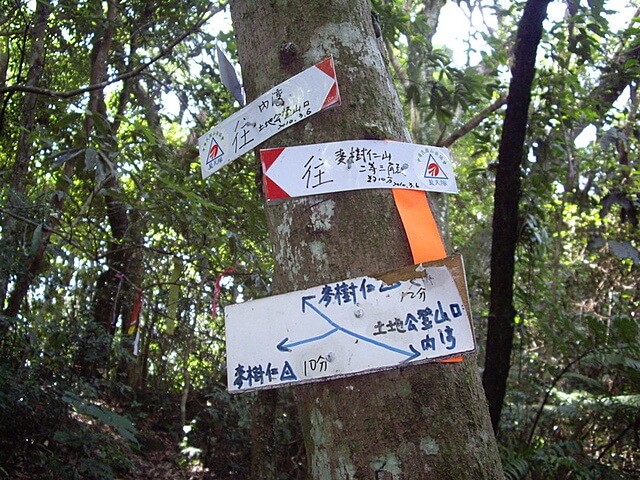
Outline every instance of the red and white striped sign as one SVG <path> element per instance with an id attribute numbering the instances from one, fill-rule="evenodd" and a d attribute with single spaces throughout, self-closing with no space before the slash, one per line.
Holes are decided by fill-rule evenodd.
<path id="1" fill-rule="evenodd" d="M 199 139 L 199 147 L 202 175 L 205 179 L 224 166 L 257 146 L 280 131 L 322 110 L 341 103 L 333 58 L 329 57 L 268 91 L 242 109 L 226 119 Z"/>
<path id="2" fill-rule="evenodd" d="M 320 144 L 260 150 L 260 154 L 263 170 L 267 200 L 361 189 L 384 188 L 394 188 L 453 193 L 458 193 L 451 160 L 448 151 L 444 148 L 381 140 L 355 140 Z"/>

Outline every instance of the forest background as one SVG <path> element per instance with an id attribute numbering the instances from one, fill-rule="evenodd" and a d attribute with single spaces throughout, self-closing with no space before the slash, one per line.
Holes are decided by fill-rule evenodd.
<path id="1" fill-rule="evenodd" d="M 233 31 L 217 31 L 215 18 L 227 5 L 197 0 L 185 6 L 174 1 L 90 2 L 2 0 L 0 12 L 0 295 L 0 478 L 159 478 L 250 478 L 251 413 L 257 399 L 251 394 L 231 396 L 226 392 L 223 318 L 220 306 L 269 295 L 273 264 L 265 224 L 259 169 L 252 156 L 234 162 L 202 182 L 197 155 L 197 137 L 240 108 L 221 83 L 214 50 L 218 43 L 234 56 Z M 494 422 L 507 478 L 636 478 L 640 470 L 640 414 L 638 184 L 640 24 L 637 1 L 551 3 L 538 53 L 525 146 L 517 222 L 511 350 L 505 399 L 494 404 Z M 375 0 L 372 7 L 415 141 L 451 148 L 460 194 L 436 199 L 448 246 L 464 255 L 481 363 L 493 344 L 486 339 L 489 316 L 494 185 L 514 41 L 523 2 Z M 278 389 L 272 462 L 282 478 L 295 478 L 306 470 L 303 444 L 290 391 Z M 474 21 L 470 30 L 437 21 L 442 8 L 452 9 Z M 439 43 L 437 31 L 459 31 L 463 44 Z"/>

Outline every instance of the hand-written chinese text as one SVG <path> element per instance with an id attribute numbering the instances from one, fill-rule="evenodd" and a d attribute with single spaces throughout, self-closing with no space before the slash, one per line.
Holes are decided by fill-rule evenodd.
<path id="1" fill-rule="evenodd" d="M 318 357 L 303 361 L 303 372 L 305 377 L 309 376 L 313 373 L 318 372 L 326 372 L 328 367 L 328 359 L 323 355 L 319 355 Z"/>
<path id="2" fill-rule="evenodd" d="M 247 366 L 240 364 L 235 368 L 234 379 L 233 383 L 238 389 L 255 387 L 276 381 L 284 382 L 297 380 L 297 376 L 288 361 L 285 361 L 281 368 L 276 367 L 270 362 L 265 366 L 261 365 Z"/>
<path id="3" fill-rule="evenodd" d="M 315 188 L 327 183 L 333 182 L 333 179 L 326 179 L 326 167 L 325 162 L 321 159 L 311 156 L 305 165 L 305 171 L 301 180 L 305 180 L 307 190 L 311 185 L 311 188 Z"/>

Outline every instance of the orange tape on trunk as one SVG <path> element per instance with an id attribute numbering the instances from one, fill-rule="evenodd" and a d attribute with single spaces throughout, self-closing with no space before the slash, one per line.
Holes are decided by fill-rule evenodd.
<path id="1" fill-rule="evenodd" d="M 430 208 L 425 192 L 421 191 L 404 189 L 393 189 L 393 196 L 401 218 L 410 246 L 415 264 L 442 259 L 446 257 L 446 252 L 436 223 Z"/>
<path id="2" fill-rule="evenodd" d="M 403 189 L 392 189 L 394 199 L 406 233 L 415 264 L 442 259 L 446 257 L 446 251 L 436 223 L 429 205 L 426 193 L 422 191 Z M 462 362 L 462 356 L 440 361 L 443 362 Z"/>

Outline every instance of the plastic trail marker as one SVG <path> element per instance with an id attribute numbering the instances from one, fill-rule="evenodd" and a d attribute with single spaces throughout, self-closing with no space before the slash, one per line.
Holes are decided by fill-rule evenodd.
<path id="1" fill-rule="evenodd" d="M 266 195 L 268 200 L 364 189 L 387 188 L 400 188 L 448 193 L 458 193 L 451 160 L 446 148 L 383 140 L 351 140 L 345 141 L 260 150 L 260 154 L 264 175 Z"/>
<path id="2" fill-rule="evenodd" d="M 431 211 L 425 192 L 402 189 L 394 189 L 393 194 L 412 252 L 414 263 L 428 262 L 446 258 L 446 251 L 435 220 Z M 441 362 L 456 362 L 463 361 L 462 356 L 443 360 Z"/>
<path id="3" fill-rule="evenodd" d="M 243 108 L 223 121 L 199 139 L 199 148 L 202 176 L 206 178 L 227 164 L 256 147 L 269 138 L 286 128 L 322 110 L 341 103 L 333 58 L 329 57 L 271 89 Z"/>

